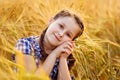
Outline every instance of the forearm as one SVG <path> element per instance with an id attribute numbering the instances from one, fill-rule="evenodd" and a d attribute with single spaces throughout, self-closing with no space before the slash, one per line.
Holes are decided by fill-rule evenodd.
<path id="1" fill-rule="evenodd" d="M 45 72 L 49 75 L 52 70 L 56 60 L 56 56 L 55 55 L 51 53 L 50 55 L 49 53 L 49 55 L 43 63 L 43 65 L 42 65 Z M 38 68 L 36 72 L 37 73 L 39 73 L 40 69 L 39 71 L 40 68 Z"/>
<path id="2" fill-rule="evenodd" d="M 56 60 L 56 56 L 52 54 L 50 54 L 47 58 L 43 64 L 43 69 L 44 67 L 45 72 L 47 72 L 47 74 L 51 74 L 50 73 L 52 70 Z"/>
<path id="3" fill-rule="evenodd" d="M 71 79 L 68 67 L 66 58 L 62 57 L 61 59 L 60 57 L 60 61 L 58 71 L 58 76 L 57 80 L 71 80 Z"/>

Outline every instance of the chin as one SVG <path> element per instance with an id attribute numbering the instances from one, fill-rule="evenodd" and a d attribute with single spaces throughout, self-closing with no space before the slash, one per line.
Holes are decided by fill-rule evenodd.
<path id="1" fill-rule="evenodd" d="M 51 47 L 54 47 L 58 46 L 58 41 L 57 43 L 54 39 L 53 41 L 53 37 L 52 39 L 48 39 L 49 45 L 51 45 Z"/>
<path id="2" fill-rule="evenodd" d="M 50 44 L 53 48 L 54 47 L 58 46 L 56 42 L 52 41 Z"/>

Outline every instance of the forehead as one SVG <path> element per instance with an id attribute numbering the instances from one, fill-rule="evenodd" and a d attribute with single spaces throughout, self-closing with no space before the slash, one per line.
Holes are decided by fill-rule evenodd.
<path id="1" fill-rule="evenodd" d="M 72 34 L 76 35 L 80 32 L 80 28 L 79 25 L 78 25 L 73 17 L 62 17 L 58 18 L 58 23 L 60 23 L 64 25 L 66 29 L 70 31 Z"/>

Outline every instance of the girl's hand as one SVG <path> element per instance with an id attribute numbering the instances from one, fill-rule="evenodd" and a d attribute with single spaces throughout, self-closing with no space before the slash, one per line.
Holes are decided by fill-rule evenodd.
<path id="1" fill-rule="evenodd" d="M 54 49 L 53 51 L 58 59 L 59 56 L 60 57 L 65 57 L 66 58 L 72 53 L 74 45 L 74 41 L 67 41 L 63 43 Z"/>

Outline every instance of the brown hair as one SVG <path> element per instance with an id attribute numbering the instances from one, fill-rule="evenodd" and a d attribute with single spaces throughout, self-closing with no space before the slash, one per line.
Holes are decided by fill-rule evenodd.
<path id="1" fill-rule="evenodd" d="M 76 22 L 79 26 L 81 30 L 79 34 L 78 34 L 72 39 L 74 40 L 75 39 L 82 34 L 84 30 L 84 26 L 83 23 L 77 15 L 73 14 L 72 15 L 69 11 L 65 10 L 63 10 L 58 13 L 53 17 L 54 19 L 55 20 L 61 17 L 68 17 L 66 16 L 71 17 L 73 17 L 74 18 Z M 42 56 L 42 61 L 44 61 L 48 55 L 48 54 L 45 53 L 43 41 L 44 40 L 44 36 L 48 28 L 48 26 L 42 33 L 40 39 L 40 41 L 41 53 L 43 57 Z M 68 58 L 69 62 L 68 66 L 69 68 L 70 69 L 71 69 L 75 62 L 75 59 L 71 53 Z"/>

